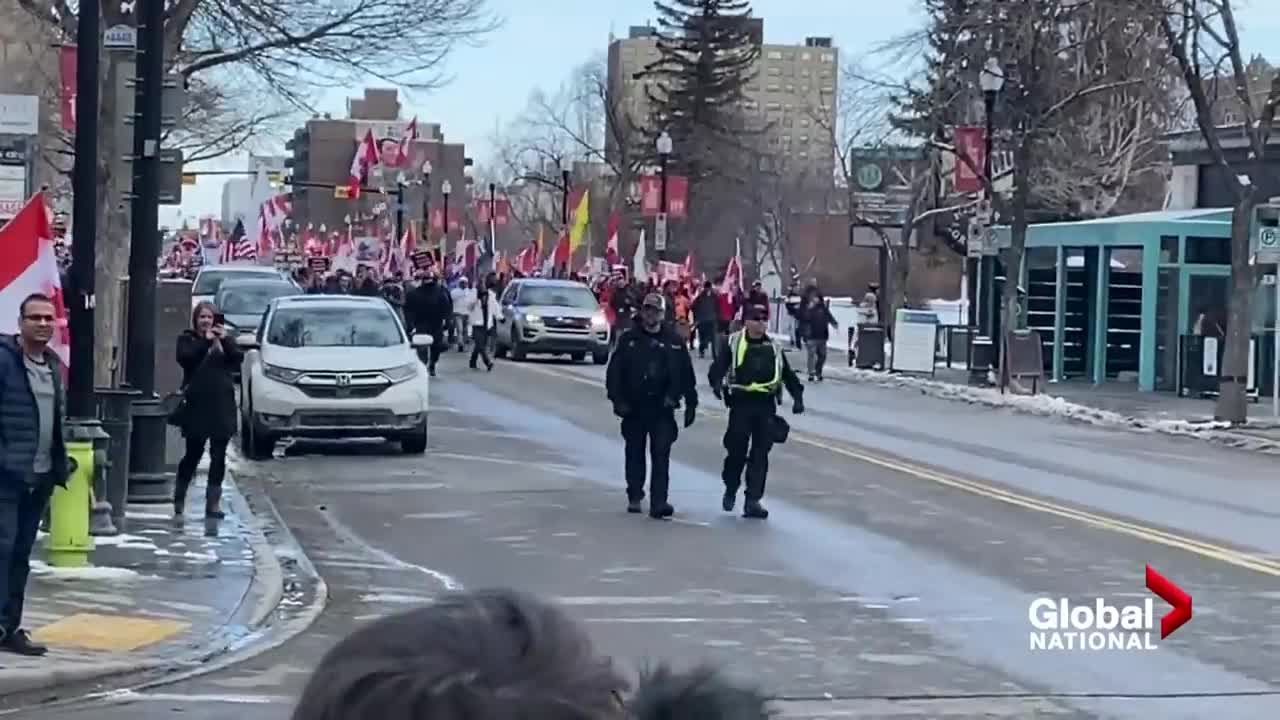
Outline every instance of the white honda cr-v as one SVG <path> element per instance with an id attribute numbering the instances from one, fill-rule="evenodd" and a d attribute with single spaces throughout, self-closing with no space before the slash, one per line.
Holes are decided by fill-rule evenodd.
<path id="1" fill-rule="evenodd" d="M 241 414 L 241 443 L 246 456 L 257 459 L 270 459 L 276 441 L 282 438 L 348 438 L 381 437 L 400 442 L 404 453 L 421 454 L 428 447 L 429 377 L 417 351 L 430 346 L 432 338 L 427 335 L 409 337 L 397 313 L 382 298 L 338 295 L 299 295 L 271 300 L 256 334 L 237 339 L 246 352 L 242 373 Z"/>

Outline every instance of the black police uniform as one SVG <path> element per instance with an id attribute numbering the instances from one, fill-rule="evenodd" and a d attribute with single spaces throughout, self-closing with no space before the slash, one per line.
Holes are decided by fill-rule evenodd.
<path id="1" fill-rule="evenodd" d="M 629 512 L 638 513 L 645 495 L 646 443 L 647 438 L 650 464 L 650 515 L 656 518 L 669 517 L 674 511 L 668 501 L 670 451 L 679 434 L 674 412 L 683 398 L 685 411 L 685 428 L 692 424 L 698 402 L 691 359 L 681 338 L 665 325 L 650 333 L 637 321 L 636 325 L 622 334 L 606 370 L 606 391 L 615 413 L 621 418 L 621 430 L 625 443 L 625 471 Z"/>
<path id="2" fill-rule="evenodd" d="M 764 494 L 768 468 L 768 455 L 774 443 L 775 418 L 784 385 L 794 401 L 793 413 L 803 412 L 803 385 L 789 364 L 784 353 L 767 335 L 754 339 L 741 330 L 722 343 L 709 371 L 708 378 L 714 393 L 724 399 L 729 409 L 728 425 L 722 441 L 727 454 L 723 464 L 722 477 L 725 487 L 722 506 L 727 513 L 733 509 L 745 466 L 746 480 L 744 517 L 764 518 L 769 514 L 759 503 Z"/>

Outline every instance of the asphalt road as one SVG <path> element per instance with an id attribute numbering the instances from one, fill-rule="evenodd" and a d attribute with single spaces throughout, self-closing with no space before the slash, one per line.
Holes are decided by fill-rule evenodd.
<path id="1" fill-rule="evenodd" d="M 1280 558 L 1280 492 L 1274 488 L 1274 460 L 1180 440 L 962 406 L 894 391 L 831 382 L 809 388 L 809 414 L 795 419 L 793 440 L 773 453 L 765 523 L 719 512 L 722 417 L 708 393 L 699 422 L 681 434 L 673 461 L 674 522 L 624 514 L 620 438 L 599 384 L 602 368 L 545 363 L 501 363 L 493 374 L 470 373 L 459 355 L 450 354 L 436 383 L 430 455 L 424 461 L 375 445 L 312 446 L 252 468 L 330 588 L 329 607 L 307 634 L 243 664 L 178 684 L 68 707 L 22 711 L 22 717 L 43 720 L 129 720 L 176 715 L 194 719 L 281 720 L 315 659 L 355 624 L 422 602 L 445 587 L 515 586 L 559 599 L 628 668 L 656 659 L 712 660 L 780 695 L 784 717 L 813 718 L 1274 718 L 1280 715 Z M 1142 569 L 1149 563 L 1195 597 L 1195 618 L 1156 650 L 1139 652 L 1030 652 L 1027 606 L 1038 595 L 1136 604 L 1147 597 Z"/>

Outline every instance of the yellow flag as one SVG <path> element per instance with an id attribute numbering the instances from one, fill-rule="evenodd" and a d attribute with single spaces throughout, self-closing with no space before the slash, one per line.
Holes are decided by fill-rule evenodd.
<path id="1" fill-rule="evenodd" d="M 584 191 L 581 199 L 573 217 L 573 224 L 570 230 L 570 253 L 575 252 L 583 243 L 589 223 L 589 191 Z"/>

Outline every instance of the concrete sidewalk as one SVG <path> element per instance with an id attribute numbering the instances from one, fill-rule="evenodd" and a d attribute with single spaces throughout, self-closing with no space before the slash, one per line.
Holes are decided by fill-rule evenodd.
<path id="1" fill-rule="evenodd" d="M 201 473 L 190 493 L 185 523 L 174 522 L 168 505 L 134 505 L 128 508 L 126 534 L 97 538 L 90 567 L 75 569 L 52 568 L 44 562 L 44 536 L 34 554 L 24 624 L 37 640 L 51 647 L 48 656 L 33 659 L 0 652 L 0 696 L 41 690 L 61 685 L 162 668 L 178 670 L 226 652 L 268 618 L 282 598 L 281 566 L 232 479 L 234 463 L 231 458 L 223 502 L 226 520 L 207 523 L 203 517 L 204 480 Z"/>

